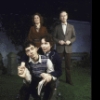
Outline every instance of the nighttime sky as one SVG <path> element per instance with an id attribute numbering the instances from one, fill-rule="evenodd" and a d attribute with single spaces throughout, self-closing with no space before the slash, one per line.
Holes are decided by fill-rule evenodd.
<path id="1" fill-rule="evenodd" d="M 87 21 L 91 21 L 92 19 L 92 0 L 0 0 L 0 14 L 24 14 L 31 15 L 36 12 L 38 12 L 42 14 L 43 16 L 48 17 L 57 17 L 59 16 L 59 12 L 62 10 L 66 10 L 67 11 L 69 15 L 69 19 L 78 20 Z"/>

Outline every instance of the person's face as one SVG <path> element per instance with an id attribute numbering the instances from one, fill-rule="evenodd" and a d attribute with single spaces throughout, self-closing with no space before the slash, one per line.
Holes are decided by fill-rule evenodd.
<path id="1" fill-rule="evenodd" d="M 39 24 L 40 22 L 40 17 L 37 15 L 35 15 L 34 18 L 34 22 L 35 24 Z"/>
<path id="2" fill-rule="evenodd" d="M 44 53 L 46 53 L 50 51 L 51 50 L 51 46 L 50 43 L 45 41 L 45 39 L 42 39 L 41 42 L 41 47 Z"/>
<path id="3" fill-rule="evenodd" d="M 32 45 L 28 46 L 30 47 L 25 48 L 26 55 L 33 59 L 34 59 L 38 56 L 37 55 L 38 48 Z"/>
<path id="4" fill-rule="evenodd" d="M 60 15 L 60 18 L 61 22 L 65 23 L 67 21 L 68 17 L 66 12 L 62 12 Z"/>

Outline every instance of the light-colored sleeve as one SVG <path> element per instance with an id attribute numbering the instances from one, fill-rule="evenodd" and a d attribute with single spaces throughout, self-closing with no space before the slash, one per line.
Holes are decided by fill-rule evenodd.
<path id="1" fill-rule="evenodd" d="M 22 61 L 20 66 L 25 66 L 25 62 Z"/>
<path id="2" fill-rule="evenodd" d="M 54 67 L 53 64 L 49 58 L 47 61 L 47 73 L 50 73 L 54 71 Z M 55 80 L 57 79 L 57 78 L 53 76 L 52 75 L 54 81 Z"/>
<path id="3" fill-rule="evenodd" d="M 48 59 L 47 62 L 47 73 L 50 73 L 54 71 L 54 67 L 50 59 Z"/>

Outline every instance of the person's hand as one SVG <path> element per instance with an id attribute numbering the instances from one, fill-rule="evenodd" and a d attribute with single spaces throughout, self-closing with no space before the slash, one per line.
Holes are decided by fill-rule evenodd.
<path id="1" fill-rule="evenodd" d="M 44 81 L 45 79 L 45 84 L 43 85 L 45 85 L 52 80 L 52 76 L 51 75 L 46 73 L 42 73 L 41 76 L 43 79 Z"/>
<path id="2" fill-rule="evenodd" d="M 18 66 L 18 73 L 19 77 L 21 75 L 23 75 L 24 78 L 25 74 L 24 76 L 25 70 L 25 66 Z"/>
<path id="3" fill-rule="evenodd" d="M 23 73 L 25 69 L 25 62 L 21 62 L 21 64 L 22 65 L 18 66 L 18 74 L 23 74 Z"/>
<path id="4" fill-rule="evenodd" d="M 24 66 L 18 66 L 18 76 L 25 79 L 26 81 L 30 83 L 32 79 L 31 80 L 31 75 L 28 69 Z"/>
<path id="5" fill-rule="evenodd" d="M 67 45 L 71 44 L 71 41 L 68 40 L 64 43 Z"/>
<path id="6" fill-rule="evenodd" d="M 59 44 L 64 45 L 65 43 L 62 39 L 61 41 L 60 39 Z"/>

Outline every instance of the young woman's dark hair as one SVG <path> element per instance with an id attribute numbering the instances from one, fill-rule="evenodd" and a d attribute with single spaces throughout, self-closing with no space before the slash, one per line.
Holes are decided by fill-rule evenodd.
<path id="1" fill-rule="evenodd" d="M 32 15 L 32 21 L 34 25 L 34 17 L 35 15 L 39 16 L 40 20 L 40 24 L 43 25 L 43 21 L 44 23 L 43 18 L 40 13 L 34 13 L 36 14 Z"/>
<path id="2" fill-rule="evenodd" d="M 54 47 L 54 41 L 52 35 L 48 33 L 48 34 L 42 37 L 41 40 L 44 39 L 45 39 L 45 41 L 50 43 L 51 47 L 52 50 Z"/>

